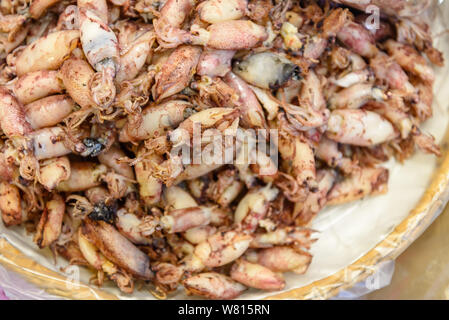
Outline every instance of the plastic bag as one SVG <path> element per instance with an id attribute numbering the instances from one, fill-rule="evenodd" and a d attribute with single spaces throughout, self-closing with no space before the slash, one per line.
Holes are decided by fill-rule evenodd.
<path id="1" fill-rule="evenodd" d="M 24 280 L 23 278 L 12 271 L 7 270 L 7 269 L 0 265 L 0 300 L 16 299 L 25 300 L 58 300 L 62 298 L 48 294 L 44 289 L 39 288 L 32 284 Z"/>

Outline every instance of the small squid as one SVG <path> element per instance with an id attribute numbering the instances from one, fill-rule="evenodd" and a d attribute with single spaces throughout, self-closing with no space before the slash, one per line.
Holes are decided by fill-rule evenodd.
<path id="1" fill-rule="evenodd" d="M 24 27 L 20 28 L 16 31 L 10 31 L 9 34 L 0 33 L 0 58 L 3 59 L 7 58 L 10 54 L 14 54 L 17 50 L 21 50 L 20 44 L 25 40 L 30 29 L 30 25 L 25 25 Z"/>
<path id="2" fill-rule="evenodd" d="M 141 218 L 136 215 L 128 211 L 124 208 L 120 208 L 116 213 L 115 224 L 119 231 L 134 244 L 143 245 L 151 245 L 151 241 L 150 236 L 156 229 L 158 225 L 157 220 L 153 219 L 153 217 L 148 215 Z"/>
<path id="3" fill-rule="evenodd" d="M 59 71 L 62 81 L 68 93 L 75 102 L 80 105 L 82 109 L 88 109 L 95 105 L 95 104 L 90 95 L 89 84 L 95 73 L 90 65 L 84 60 L 77 58 L 73 57 L 66 60 L 63 64 Z"/>
<path id="4" fill-rule="evenodd" d="M 90 79 L 89 88 L 92 99 L 101 110 L 106 110 L 111 104 L 115 97 L 116 91 L 114 79 L 119 68 L 120 58 L 118 42 L 115 34 L 108 26 L 105 22 L 92 11 L 84 7 L 79 7 L 80 38 L 84 53 L 91 66 L 98 72 Z"/>
<path id="5" fill-rule="evenodd" d="M 170 288 L 168 291 L 171 291 L 171 288 L 175 289 L 178 285 L 181 279 L 184 274 L 184 268 L 181 266 L 177 266 L 166 262 L 162 262 L 157 264 L 153 266 L 152 265 L 152 269 L 155 273 L 155 280 L 154 280 L 157 285 L 161 285 L 166 288 L 166 287 Z"/>
<path id="6" fill-rule="evenodd" d="M 284 56 L 271 52 L 263 52 L 250 55 L 243 60 L 234 64 L 233 72 L 236 74 L 248 83 L 261 88 L 275 90 L 284 85 L 289 80 L 298 76 L 299 72 L 299 67 L 293 63 Z"/>
<path id="7" fill-rule="evenodd" d="M 24 219 L 23 218 L 24 213 L 23 213 L 20 193 L 18 187 L 14 185 L 4 181 L 0 181 L 0 209 L 3 222 L 7 226 L 18 225 L 22 223 Z"/>
<path id="8" fill-rule="evenodd" d="M 358 169 L 357 164 L 348 157 L 345 157 L 343 153 L 339 149 L 339 144 L 336 142 L 327 138 L 326 136 L 323 136 L 320 141 L 320 142 L 316 151 L 316 157 L 321 160 L 325 162 L 328 166 L 332 168 L 336 168 L 340 169 L 343 173 L 348 174 Z"/>
<path id="9" fill-rule="evenodd" d="M 35 158 L 39 160 L 48 159 L 63 156 L 68 154 L 72 152 L 70 148 L 66 146 L 65 142 L 66 138 L 63 129 L 59 127 L 49 127 L 33 131 L 29 136 L 31 140 L 33 153 Z"/>
<path id="10" fill-rule="evenodd" d="M 342 42 L 350 49 L 355 52 L 355 53 L 365 57 L 372 57 L 377 54 L 378 50 L 375 44 L 374 38 L 370 32 L 361 25 L 355 22 L 348 21 L 345 25 L 337 34 L 337 38 Z"/>
<path id="11" fill-rule="evenodd" d="M 106 173 L 107 169 L 105 165 L 101 164 L 97 164 L 93 162 L 71 162 L 71 173 L 68 179 L 59 183 L 56 189 L 63 192 L 70 192 L 83 191 L 101 184 L 101 180 L 102 176 Z"/>
<path id="12" fill-rule="evenodd" d="M 241 18 L 245 16 L 247 11 L 248 1 L 246 0 L 230 0 L 226 1 L 216 0 L 207 0 L 198 5 L 196 9 L 198 12 L 200 19 L 211 24 L 231 20 L 236 20 Z"/>
<path id="13" fill-rule="evenodd" d="M 74 109 L 75 105 L 74 101 L 67 95 L 53 95 L 40 99 L 28 104 L 24 107 L 27 121 L 33 129 L 38 129 L 46 127 L 50 127 L 55 125 L 59 123 L 70 114 L 71 114 Z"/>
<path id="14" fill-rule="evenodd" d="M 77 30 L 64 30 L 62 31 L 57 31 L 40 38 L 31 44 L 30 44 L 18 55 L 16 62 L 16 71 L 18 76 L 24 75 L 30 72 L 45 70 L 55 70 L 59 68 L 65 60 L 76 47 L 80 37 L 80 32 Z"/>
<path id="15" fill-rule="evenodd" d="M 58 72 L 50 70 L 43 70 L 39 71 L 28 73 L 18 78 L 14 85 L 13 90 L 14 94 L 19 102 L 26 104 L 30 103 L 34 101 L 51 95 L 56 94 L 62 93 L 64 86 L 61 80 L 58 76 Z"/>
<path id="16" fill-rule="evenodd" d="M 387 120 L 391 122 L 400 133 L 402 139 L 406 139 L 410 134 L 414 126 L 414 122 L 410 116 L 401 108 L 403 105 L 402 98 L 393 96 L 386 102 L 371 102 L 364 106 L 367 110 L 371 110 L 386 118 Z M 399 107 L 396 106 L 397 102 L 394 100 L 399 100 Z"/>
<path id="17" fill-rule="evenodd" d="M 88 239 L 87 234 L 84 233 L 83 228 L 79 228 L 78 234 L 78 238 L 79 248 L 83 256 L 90 266 L 94 268 L 99 271 L 98 278 L 98 285 L 102 285 L 103 279 L 103 273 L 105 273 L 115 282 L 122 292 L 128 293 L 132 293 L 134 288 L 134 283 L 129 274 L 105 257 L 95 245 Z"/>
<path id="18" fill-rule="evenodd" d="M 327 196 L 327 204 L 331 205 L 345 203 L 357 200 L 369 195 L 377 195 L 387 192 L 389 173 L 387 169 L 379 167 L 381 168 L 363 168 L 360 170 L 355 172 L 350 176 L 340 182 L 336 183 Z"/>
<path id="19" fill-rule="evenodd" d="M 120 142 L 125 142 L 142 140 L 150 138 L 155 138 L 161 136 L 169 129 L 175 127 L 181 123 L 184 119 L 186 109 L 193 107 L 193 105 L 187 102 L 180 100 L 171 100 L 155 106 L 149 106 L 142 111 L 141 119 L 140 117 L 136 119 L 132 116 L 128 116 L 128 121 L 121 130 L 119 136 Z"/>
<path id="20" fill-rule="evenodd" d="M 264 233 L 256 233 L 250 245 L 250 248 L 270 248 L 275 246 L 284 245 L 293 245 L 297 247 L 301 247 L 306 249 L 310 249 L 311 245 L 316 240 L 311 238 L 313 230 L 302 227 L 297 227 L 290 226 L 286 227 L 279 227 L 272 231 L 268 231 Z"/>
<path id="21" fill-rule="evenodd" d="M 421 13 L 430 5 L 431 1 L 427 0 L 422 1 L 418 1 L 396 0 L 367 0 L 363 1 L 345 0 L 331 0 L 334 2 L 346 5 L 357 9 L 362 11 L 366 11 L 370 6 L 374 6 L 381 9 L 381 11 L 393 16 L 406 17 L 413 17 L 418 15 Z"/>
<path id="22" fill-rule="evenodd" d="M 169 133 L 169 139 L 173 146 L 180 146 L 184 144 L 190 145 L 190 140 L 193 136 L 195 128 L 198 128 L 203 130 L 211 128 L 220 128 L 220 131 L 224 131 L 228 128 L 232 128 L 237 119 L 238 122 L 239 110 L 232 108 L 209 108 L 193 114 L 189 117 L 179 124 L 178 128 Z"/>
<path id="23" fill-rule="evenodd" d="M 170 233 L 183 232 L 195 227 L 207 225 L 210 223 L 212 213 L 210 212 L 214 210 L 214 208 L 203 206 L 197 206 L 199 207 L 194 207 L 178 209 L 169 211 L 161 218 L 161 222 L 162 226 L 166 231 Z"/>
<path id="24" fill-rule="evenodd" d="M 150 55 L 152 46 L 154 42 L 155 38 L 155 34 L 152 30 L 148 30 L 142 34 L 135 32 L 137 33 L 136 38 L 132 43 L 128 45 L 128 50 L 120 56 L 120 64 L 119 69 L 116 76 L 116 81 L 120 83 L 121 82 L 134 79 L 142 69 L 145 63 Z"/>
<path id="25" fill-rule="evenodd" d="M 150 261 L 147 255 L 141 251 L 127 239 L 122 235 L 111 225 L 103 221 L 94 221 L 90 219 L 85 219 L 83 224 L 80 228 L 82 233 L 88 240 L 90 242 L 97 247 L 106 258 L 127 272 L 139 279 L 148 280 L 152 278 L 153 274 L 150 268 Z"/>
<path id="26" fill-rule="evenodd" d="M 11 91 L 4 87 L 0 87 L 0 126 L 3 132 L 7 137 L 12 138 L 17 136 L 22 137 L 32 132 L 32 128 L 30 124 L 26 119 L 24 107 L 22 105 L 14 96 Z"/>
<path id="27" fill-rule="evenodd" d="M 188 293 L 206 297 L 210 299 L 233 299 L 239 296 L 242 292 L 246 290 L 245 286 L 233 280 L 229 277 L 219 273 L 213 272 L 209 272 L 203 273 L 189 277 L 183 281 L 183 284 L 186 289 Z"/>
<path id="28" fill-rule="evenodd" d="M 172 186 L 165 189 L 163 194 L 164 204 L 167 208 L 171 208 L 177 210 L 186 208 L 195 207 L 198 205 L 194 198 L 190 194 L 189 192 L 180 187 L 176 186 Z"/>
<path id="29" fill-rule="evenodd" d="M 347 88 L 348 88 L 356 84 L 363 83 L 369 83 L 373 82 L 374 78 L 374 75 L 371 69 L 365 68 L 367 69 L 355 70 L 349 73 L 345 72 L 344 71 L 342 76 L 337 78 L 332 78 L 331 77 L 330 82 L 340 87 Z"/>
<path id="30" fill-rule="evenodd" d="M 234 50 L 251 49 L 260 45 L 268 38 L 268 34 L 265 28 L 249 20 L 228 20 L 212 24 L 207 29 L 203 29 L 197 25 L 192 25 L 191 29 L 192 35 L 192 43 L 215 49 L 224 50 Z"/>
<path id="31" fill-rule="evenodd" d="M 249 262 L 243 259 L 239 259 L 232 266 L 230 274 L 231 278 L 249 287 L 255 288 L 268 291 L 273 291 L 282 290 L 285 286 L 285 281 L 282 275 L 274 272 L 267 268 L 259 264 Z"/>
<path id="32" fill-rule="evenodd" d="M 156 154 L 151 154 L 149 155 L 145 155 L 142 160 L 137 163 L 134 168 L 137 182 L 139 185 L 139 193 L 140 197 L 148 207 L 158 203 L 161 199 L 163 183 L 158 179 L 152 176 L 151 163 L 154 162 L 159 165 L 163 162 L 163 158 Z M 140 157 L 145 150 L 143 148 L 138 152 L 137 156 Z"/>
<path id="33" fill-rule="evenodd" d="M 32 18 L 37 20 L 38 19 L 44 14 L 47 9 L 48 8 L 52 6 L 61 1 L 62 0 L 35 0 L 31 2 L 29 9 L 29 13 Z"/>
<path id="34" fill-rule="evenodd" d="M 250 87 L 263 107 L 267 114 L 267 120 L 272 120 L 276 119 L 277 115 L 278 115 L 279 109 L 281 106 L 281 102 L 274 97 L 269 90 L 263 90 L 257 87 L 251 86 Z"/>
<path id="35" fill-rule="evenodd" d="M 47 190 L 51 191 L 57 187 L 60 182 L 67 180 L 70 176 L 70 163 L 69 159 L 65 156 L 59 157 L 45 160 L 40 163 L 39 170 L 38 180 Z"/>
<path id="36" fill-rule="evenodd" d="M 385 47 L 390 56 L 405 70 L 421 78 L 423 81 L 432 83 L 435 79 L 434 71 L 427 62 L 425 58 L 422 56 L 411 46 L 399 43 L 391 39 L 390 39 L 385 42 Z"/>
<path id="37" fill-rule="evenodd" d="M 42 214 L 39 222 L 37 226 L 37 231 L 35 235 L 34 242 L 41 248 L 47 247 L 57 240 L 61 233 L 64 214 L 65 212 L 65 202 L 63 198 L 57 194 L 52 195 L 52 199 L 46 202 L 46 206 Z"/>
<path id="38" fill-rule="evenodd" d="M 420 121 L 423 121 L 431 117 L 433 113 L 432 109 L 433 99 L 433 88 L 432 84 L 419 83 L 414 86 L 417 90 L 418 97 L 418 101 L 412 104 L 412 108 L 415 114 Z"/>
<path id="39" fill-rule="evenodd" d="M 133 190 L 133 184 L 132 184 L 135 179 L 135 175 L 133 170 L 128 163 L 121 162 L 121 159 L 125 158 L 125 153 L 116 145 L 112 145 L 109 149 L 103 152 L 98 155 L 98 159 L 100 163 L 113 170 L 107 173 L 103 179 L 108 185 L 111 195 L 115 198 L 120 198 L 124 196 L 129 194 Z"/>
<path id="40" fill-rule="evenodd" d="M 373 146 L 396 138 L 398 134 L 391 123 L 376 113 L 371 111 L 356 109 L 342 109 L 333 111 L 330 116 L 326 133 L 328 138 L 341 143 L 362 146 Z"/>
<path id="41" fill-rule="evenodd" d="M 77 4 L 78 8 L 83 8 L 89 10 L 101 19 L 101 21 L 102 21 L 107 24 L 109 22 L 108 19 L 108 8 L 107 1 L 105 0 L 77 0 Z"/>
<path id="42" fill-rule="evenodd" d="M 154 19 L 153 23 L 158 40 L 161 46 L 168 48 L 173 48 L 183 43 L 189 43 L 191 40 L 191 34 L 187 31 L 183 30 L 181 27 L 184 21 L 189 15 L 195 4 L 195 0 L 167 0 L 161 9 L 160 14 L 158 19 Z"/>
<path id="43" fill-rule="evenodd" d="M 228 207 L 230 203 L 234 201 L 243 189 L 243 182 L 239 181 L 235 170 L 228 169 L 222 171 L 217 174 L 217 179 L 209 181 L 208 179 L 201 178 L 194 179 L 187 182 L 190 191 L 196 198 L 202 200 L 206 198 L 215 202 L 224 208 Z"/>
<path id="44" fill-rule="evenodd" d="M 267 126 L 265 116 L 262 108 L 256 96 L 247 83 L 235 74 L 233 72 L 229 72 L 224 78 L 224 80 L 231 88 L 235 89 L 239 96 L 238 105 L 241 113 L 242 121 L 242 125 L 251 128 L 256 128 L 265 129 Z"/>
<path id="45" fill-rule="evenodd" d="M 371 84 L 363 83 L 357 83 L 347 88 L 343 89 L 332 95 L 329 99 L 329 108 L 334 109 L 357 109 L 363 106 L 367 102 L 373 100 L 381 101 L 387 99 L 386 94 L 379 88 L 377 88 Z"/>
<path id="46" fill-rule="evenodd" d="M 278 188 L 273 188 L 268 185 L 267 186 L 258 190 L 252 190 L 248 192 L 245 196 L 239 203 L 235 211 L 234 219 L 234 223 L 242 226 L 243 230 L 247 230 L 251 232 L 255 230 L 258 226 L 260 221 L 265 218 L 269 208 L 270 202 L 274 200 L 277 196 L 279 192 Z"/>
<path id="47" fill-rule="evenodd" d="M 307 94 L 299 97 L 299 106 L 291 103 L 282 102 L 282 106 L 286 113 L 279 113 L 277 118 L 287 118 L 293 128 L 298 131 L 305 131 L 323 126 L 325 125 L 329 118 L 329 111 L 322 103 L 316 104 L 316 102 L 325 101 L 324 99 L 317 99 L 318 97 L 322 97 L 321 93 L 318 95 L 311 95 Z M 321 91 L 321 86 L 317 87 L 313 86 Z M 309 92 L 320 92 L 315 90 Z M 302 87 L 307 89 L 307 86 Z M 284 100 L 284 97 L 279 100 Z"/>
<path id="48" fill-rule="evenodd" d="M 248 248 L 252 239 L 252 236 L 244 234 L 238 231 L 231 230 L 226 232 L 219 232 L 211 236 L 205 241 L 198 244 L 195 248 L 194 254 L 199 258 L 206 267 L 217 267 L 225 265 L 237 259 L 244 254 L 244 253 Z"/>
<path id="49" fill-rule="evenodd" d="M 201 47 L 184 45 L 176 48 L 163 65 L 162 64 L 161 71 L 156 76 L 156 81 L 153 95 L 155 99 L 159 101 L 165 98 L 180 92 L 187 87 L 196 71 L 196 68 L 201 55 Z"/>
<path id="50" fill-rule="evenodd" d="M 311 263 L 312 257 L 309 253 L 299 249 L 294 249 L 287 246 L 277 246 L 271 248 L 263 249 L 256 252 L 251 252 L 246 255 L 246 259 L 250 262 L 259 264 L 275 272 L 293 272 L 297 274 L 301 274 L 305 273 Z"/>
<path id="51" fill-rule="evenodd" d="M 64 10 L 59 16 L 58 21 L 56 26 L 56 30 L 74 30 L 79 29 L 78 12 L 78 7 L 75 5 L 68 5 Z"/>
<path id="52" fill-rule="evenodd" d="M 133 180 L 135 177 L 134 173 L 131 167 L 126 163 L 120 162 L 120 159 L 125 158 L 125 153 L 121 150 L 119 146 L 113 145 L 107 150 L 99 154 L 98 157 L 99 162 L 115 170 L 116 172 L 125 177 Z"/>
<path id="53" fill-rule="evenodd" d="M 377 79 L 385 83 L 392 89 L 396 89 L 400 92 L 406 97 L 415 98 L 416 90 L 410 82 L 407 75 L 398 63 L 391 58 L 386 54 L 380 51 L 377 55 L 370 60 L 370 66 L 373 70 Z"/>
<path id="54" fill-rule="evenodd" d="M 197 164 L 187 165 L 184 169 L 176 178 L 173 182 L 173 185 L 176 185 L 184 181 L 189 180 L 195 179 L 202 176 L 207 174 L 223 166 L 223 164 L 219 163 L 214 163 L 210 164 Z"/>
<path id="55" fill-rule="evenodd" d="M 203 76 L 215 77 L 217 76 L 222 77 L 226 75 L 231 69 L 231 61 L 234 55 L 235 55 L 235 51 L 231 50 L 222 50 L 206 49 L 202 53 L 198 63 L 197 70 L 197 74 Z"/>

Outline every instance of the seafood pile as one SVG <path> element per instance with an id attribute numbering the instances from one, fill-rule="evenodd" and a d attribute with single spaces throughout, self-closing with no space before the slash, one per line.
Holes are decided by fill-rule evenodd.
<path id="1" fill-rule="evenodd" d="M 99 285 L 112 280 L 124 294 L 146 289 L 158 298 L 168 297 L 183 285 L 187 293 L 214 299 L 234 299 L 249 288 L 271 291 L 282 290 L 286 284 L 282 273 L 305 274 L 312 260 L 310 249 L 319 234 L 310 227 L 314 218 L 326 206 L 341 204 L 387 192 L 389 171 L 380 165 L 392 158 L 404 161 L 418 150 L 440 156 L 440 150 L 433 137 L 420 129 L 420 124 L 432 116 L 434 67 L 445 64 L 441 53 L 433 47 L 429 26 L 418 18 L 431 1 L 412 3 L 405 0 L 330 1 L 294 0 L 0 0 L 0 207 L 3 224 L 8 227 L 23 226 L 33 237 L 35 244 L 67 259 L 69 263 L 85 266 L 93 271 L 92 283 Z M 195 149 L 201 160 L 195 161 L 187 151 Z M 219 155 L 211 161 L 205 154 Z"/>

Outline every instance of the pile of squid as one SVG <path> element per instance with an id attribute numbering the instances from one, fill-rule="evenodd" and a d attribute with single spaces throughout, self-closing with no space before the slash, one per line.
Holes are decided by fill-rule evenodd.
<path id="1" fill-rule="evenodd" d="M 249 288 L 274 291 L 286 288 L 284 273 L 305 274 L 312 260 L 310 248 L 319 235 L 310 224 L 323 207 L 340 204 L 387 192 L 389 171 L 379 165 L 393 157 L 402 163 L 417 150 L 437 155 L 441 153 L 432 136 L 420 130 L 420 124 L 432 116 L 434 66 L 443 66 L 443 55 L 433 47 L 429 27 L 419 17 L 431 1 L 418 2 L 378 0 L 357 1 L 267 0 L 0 0 L 0 208 L 3 225 L 13 228 L 22 225 L 33 237 L 35 244 L 67 259 L 72 264 L 85 266 L 94 272 L 91 282 L 100 286 L 106 281 L 113 281 L 124 294 L 145 289 L 161 299 L 184 287 L 187 293 L 214 299 L 234 299 Z M 199 148 L 218 148 L 230 160 L 223 163 L 192 163 L 176 152 L 182 146 L 191 147 L 194 126 L 213 134 L 203 135 Z M 265 131 L 264 138 L 276 146 L 277 161 L 267 152 L 256 152 L 259 142 L 250 132 Z M 216 144 L 216 136 L 230 137 L 235 149 L 231 151 Z M 365 10 L 373 4 L 381 10 L 376 26 Z"/>

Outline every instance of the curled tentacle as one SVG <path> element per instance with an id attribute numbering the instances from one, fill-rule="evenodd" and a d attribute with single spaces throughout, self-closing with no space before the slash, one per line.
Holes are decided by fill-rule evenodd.
<path id="1" fill-rule="evenodd" d="M 99 71 L 93 75 L 89 82 L 90 94 L 92 99 L 96 105 L 101 106 L 102 109 L 107 109 L 112 103 L 115 97 L 116 93 L 116 88 L 113 79 L 115 72 L 108 68 Z"/>

